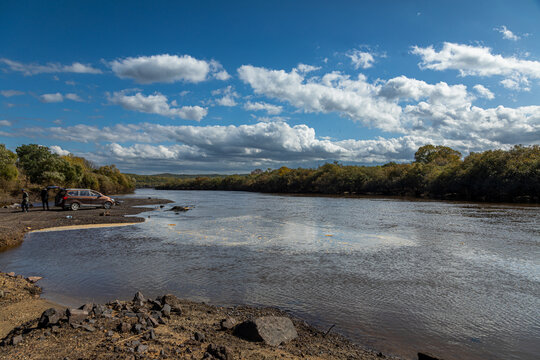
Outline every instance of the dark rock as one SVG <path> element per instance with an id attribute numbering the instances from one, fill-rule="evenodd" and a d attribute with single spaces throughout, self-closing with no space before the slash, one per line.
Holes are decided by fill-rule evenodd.
<path id="1" fill-rule="evenodd" d="M 143 306 L 145 301 L 146 301 L 143 295 L 139 290 L 135 295 L 133 301 L 134 304 L 141 306 Z"/>
<path id="2" fill-rule="evenodd" d="M 232 318 L 228 317 L 228 318 L 221 320 L 220 325 L 222 330 L 228 330 L 232 329 L 236 326 L 237 322 L 234 318 Z"/>
<path id="3" fill-rule="evenodd" d="M 156 339 L 156 335 L 154 329 L 150 329 L 150 331 L 145 334 L 144 337 L 145 340 L 154 340 Z"/>
<path id="4" fill-rule="evenodd" d="M 150 316 L 146 318 L 147 325 L 150 327 L 158 327 L 159 325 L 159 321 L 154 318 Z"/>
<path id="5" fill-rule="evenodd" d="M 169 318 L 170 318 L 172 308 L 171 307 L 169 304 L 164 304 L 161 310 L 162 313 L 164 317 Z"/>
<path id="6" fill-rule="evenodd" d="M 209 344 L 206 350 L 206 352 L 214 358 L 220 360 L 229 360 L 233 359 L 231 352 L 227 347 L 223 346 L 218 346 L 213 344 Z"/>
<path id="7" fill-rule="evenodd" d="M 135 313 L 130 311 L 131 312 L 125 312 L 124 311 L 123 316 L 132 318 L 137 317 L 139 316 Z"/>
<path id="8" fill-rule="evenodd" d="M 21 335 L 17 335 L 15 336 L 11 339 L 11 343 L 12 345 L 16 345 L 23 341 L 23 336 Z"/>
<path id="9" fill-rule="evenodd" d="M 107 309 L 107 307 L 101 304 L 97 304 L 93 307 L 92 311 L 95 316 L 100 316 L 109 309 Z"/>
<path id="10" fill-rule="evenodd" d="M 142 345 L 138 345 L 135 350 L 138 353 L 143 353 L 147 351 L 148 347 L 149 346 L 145 345 L 140 344 Z"/>
<path id="11" fill-rule="evenodd" d="M 38 323 L 38 327 L 42 328 L 58 324 L 59 321 L 64 317 L 64 313 L 57 310 L 57 309 L 53 308 L 49 308 L 43 312 Z"/>
<path id="12" fill-rule="evenodd" d="M 286 343 L 297 337 L 298 335 L 293 323 L 288 317 L 266 316 L 246 321 L 240 324 L 235 327 L 235 335 L 244 339 L 251 341 L 263 341 L 267 344 L 273 346 L 277 346 L 282 343 Z"/>
<path id="13" fill-rule="evenodd" d="M 165 295 L 160 299 L 161 303 L 170 305 L 171 309 L 171 311 L 180 315 L 182 312 L 181 306 L 181 301 L 175 296 L 171 294 L 166 294 L 168 295 Z"/>
<path id="14" fill-rule="evenodd" d="M 442 360 L 432 355 L 431 354 L 418 352 L 418 360 Z"/>
<path id="15" fill-rule="evenodd" d="M 90 332 L 95 332 L 96 330 L 95 328 L 90 325 L 82 325 L 82 328 L 87 331 Z"/>
<path id="16" fill-rule="evenodd" d="M 132 327 L 132 332 L 136 333 L 134 334 L 139 334 L 143 332 L 144 331 L 144 327 L 140 324 L 134 324 Z"/>
<path id="17" fill-rule="evenodd" d="M 160 301 L 156 300 L 149 299 L 148 302 L 151 306 L 151 309 L 154 310 L 161 310 L 162 306 L 162 303 Z"/>
<path id="18" fill-rule="evenodd" d="M 115 310 L 120 311 L 122 308 L 122 304 L 118 301 L 120 300 L 116 300 L 108 304 Z"/>
<path id="19" fill-rule="evenodd" d="M 204 342 L 205 340 L 205 335 L 199 332 L 195 332 L 194 335 L 194 339 L 199 342 Z"/>
<path id="20" fill-rule="evenodd" d="M 84 321 L 88 316 L 89 315 L 87 311 L 79 309 L 73 309 L 69 308 L 71 309 L 67 309 L 66 313 L 68 317 L 68 322 L 71 323 L 79 323 Z"/>
<path id="21" fill-rule="evenodd" d="M 123 332 L 121 333 L 126 333 L 130 331 L 131 327 L 131 325 L 125 322 L 123 322 L 117 325 L 119 326 L 117 327 L 118 331 Z"/>
<path id="22" fill-rule="evenodd" d="M 180 212 L 185 212 L 192 209 L 191 207 L 185 206 L 173 206 L 172 208 L 167 211 Z"/>
<path id="23" fill-rule="evenodd" d="M 95 305 L 91 303 L 87 303 L 78 308 L 87 312 L 87 313 L 91 313 L 93 310 L 94 306 Z"/>

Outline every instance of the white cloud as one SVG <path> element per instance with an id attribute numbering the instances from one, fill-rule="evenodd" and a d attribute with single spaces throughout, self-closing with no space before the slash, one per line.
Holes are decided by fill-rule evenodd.
<path id="1" fill-rule="evenodd" d="M 70 152 L 61 148 L 60 146 L 54 145 L 53 146 L 49 146 L 49 150 L 50 149 L 52 153 L 57 154 L 61 156 L 66 156 L 70 154 Z"/>
<path id="2" fill-rule="evenodd" d="M 45 103 L 49 103 L 62 102 L 63 100 L 63 96 L 62 94 L 57 92 L 58 93 L 44 94 L 40 96 L 40 101 L 44 102 Z"/>
<path id="3" fill-rule="evenodd" d="M 275 105 L 263 102 L 252 102 L 248 101 L 248 102 L 244 104 L 244 109 L 250 111 L 259 111 L 263 110 L 265 111 L 270 115 L 277 115 L 281 113 L 283 109 L 282 106 Z"/>
<path id="4" fill-rule="evenodd" d="M 354 49 L 346 54 L 346 56 L 350 58 L 353 65 L 355 69 L 364 68 L 362 69 L 372 68 L 374 61 L 375 63 L 375 59 L 373 54 L 365 51 L 357 50 L 359 49 Z"/>
<path id="5" fill-rule="evenodd" d="M 216 104 L 220 105 L 221 106 L 232 107 L 237 105 L 236 98 L 241 97 L 238 93 L 233 90 L 232 86 L 229 85 L 229 86 L 223 89 L 220 89 L 212 91 L 212 95 L 216 96 L 220 95 L 224 95 L 222 97 L 216 100 Z"/>
<path id="6" fill-rule="evenodd" d="M 109 101 L 114 104 L 121 105 L 124 109 L 146 113 L 155 114 L 173 118 L 178 117 L 183 119 L 199 121 L 207 115 L 207 109 L 199 106 L 187 106 L 177 107 L 176 101 L 173 101 L 169 104 L 167 97 L 157 92 L 155 94 L 146 96 L 139 92 L 133 95 L 127 95 L 125 91 L 116 92 L 111 96 L 109 96 Z"/>
<path id="7" fill-rule="evenodd" d="M 132 57 L 111 61 L 110 65 L 113 71 L 118 77 L 132 79 L 141 84 L 146 84 L 158 82 L 171 83 L 181 81 L 193 83 L 198 83 L 207 80 L 209 75 L 219 80 L 226 80 L 230 77 L 218 62 L 212 61 L 199 60 L 187 55 L 178 56 L 176 55 L 163 54 L 150 56 Z"/>
<path id="8" fill-rule="evenodd" d="M 0 120 L 0 126 L 11 126 L 11 122 L 7 120 Z"/>
<path id="9" fill-rule="evenodd" d="M 65 95 L 65 98 L 70 100 L 80 102 L 81 102 L 85 101 L 76 94 L 72 93 L 69 93 Z"/>
<path id="10" fill-rule="evenodd" d="M 303 73 L 307 73 L 319 70 L 322 68 L 310 65 L 300 63 L 296 68 L 297 71 Z"/>
<path id="11" fill-rule="evenodd" d="M 509 30 L 506 26 L 502 25 L 502 26 L 494 28 L 494 30 L 500 32 L 503 36 L 504 39 L 513 40 L 511 41 L 516 41 L 520 39 L 520 37 Z"/>
<path id="12" fill-rule="evenodd" d="M 513 80 L 513 84 L 527 84 L 529 78 L 536 79 L 540 79 L 540 62 L 536 61 L 519 59 L 515 57 L 503 57 L 502 55 L 492 54 L 490 47 L 474 46 L 445 42 L 441 50 L 437 51 L 431 46 L 424 48 L 413 46 L 412 53 L 418 55 L 422 58 L 422 62 L 419 64 L 422 69 L 428 69 L 440 71 L 451 69 L 458 70 L 461 76 L 503 76 L 508 79 Z M 514 88 L 526 88 L 526 86 L 514 86 Z"/>
<path id="13" fill-rule="evenodd" d="M 245 64 L 238 69 L 240 79 L 251 86 L 255 93 L 265 95 L 269 97 L 289 102 L 290 104 L 307 112 L 320 112 L 324 113 L 333 112 L 338 112 L 344 116 L 369 126 L 375 126 L 387 130 L 394 130 L 399 129 L 399 116 L 401 112 L 401 108 L 395 104 L 375 96 L 378 91 L 377 86 L 368 83 L 364 75 L 359 75 L 357 79 L 352 79 L 348 76 L 335 72 L 326 74 L 320 78 L 313 78 L 307 79 L 295 71 L 288 73 L 283 70 L 270 70 Z"/>
<path id="14" fill-rule="evenodd" d="M 70 100 L 79 102 L 83 102 L 84 100 L 80 98 L 77 94 L 71 93 L 70 93 L 63 95 L 61 93 L 57 92 L 57 93 L 46 94 L 40 95 L 40 97 L 39 98 L 41 102 L 48 103 L 61 102 L 65 99 L 63 98 Z"/>
<path id="15" fill-rule="evenodd" d="M 15 90 L 2 90 L 1 92 L 0 90 L 0 94 L 5 97 L 20 96 L 25 94 L 26 93 L 21 91 Z"/>
<path id="16" fill-rule="evenodd" d="M 491 91 L 482 85 L 480 84 L 476 84 L 478 85 L 473 86 L 473 88 L 477 93 L 479 96 L 490 100 L 494 99 L 495 96 L 494 95 Z"/>
<path id="17" fill-rule="evenodd" d="M 96 74 L 100 74 L 103 72 L 101 70 L 94 68 L 90 65 L 86 65 L 78 62 L 75 62 L 70 65 L 64 65 L 57 63 L 47 63 L 46 65 L 32 64 L 25 64 L 4 58 L 0 58 L 0 62 L 5 64 L 13 71 L 21 72 L 25 75 L 29 76 L 44 73 L 77 73 Z"/>

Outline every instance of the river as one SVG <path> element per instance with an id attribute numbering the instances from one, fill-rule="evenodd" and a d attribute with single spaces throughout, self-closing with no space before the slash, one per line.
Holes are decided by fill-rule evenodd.
<path id="1" fill-rule="evenodd" d="M 130 298 L 138 289 L 150 297 L 170 292 L 184 298 L 222 305 L 242 304 L 280 307 L 324 329 L 336 324 L 333 329 L 368 347 L 413 359 L 417 351 L 431 352 L 447 359 L 537 359 L 540 349 L 540 207 L 371 198 L 302 197 L 240 192 L 204 191 L 160 191 L 141 188 L 134 196 L 168 198 L 175 203 L 145 214 L 146 223 L 127 227 L 28 234 L 22 246 L 0 254 L 0 268 L 4 271 L 43 276 L 41 283 L 46 298 L 68 305 L 77 305 L 87 301 L 104 301 Z M 173 205 L 194 205 L 194 210 L 178 214 L 166 210 Z"/>

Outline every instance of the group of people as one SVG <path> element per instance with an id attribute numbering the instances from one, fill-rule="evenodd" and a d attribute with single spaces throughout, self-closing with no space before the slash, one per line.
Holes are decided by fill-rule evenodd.
<path id="1" fill-rule="evenodd" d="M 21 206 L 22 212 L 28 212 L 30 203 L 29 202 L 29 196 L 28 192 L 24 189 L 22 189 L 22 199 Z M 49 189 L 45 188 L 41 190 L 41 198 L 42 202 L 43 210 L 49 210 L 49 197 L 48 190 Z"/>

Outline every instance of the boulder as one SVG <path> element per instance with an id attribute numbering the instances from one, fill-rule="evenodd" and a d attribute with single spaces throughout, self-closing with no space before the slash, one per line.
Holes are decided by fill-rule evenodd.
<path id="1" fill-rule="evenodd" d="M 6 274 L 11 277 L 15 277 L 15 273 L 14 272 L 10 272 Z"/>
<path id="2" fill-rule="evenodd" d="M 70 324 L 75 323 L 80 323 L 87 319 L 89 314 L 87 311 L 80 309 L 75 309 L 69 308 L 66 312 L 68 317 L 68 321 Z"/>
<path id="3" fill-rule="evenodd" d="M 27 280 L 32 283 L 35 283 L 40 280 L 44 278 L 43 277 L 37 276 L 30 276 L 26 278 L 28 279 Z"/>
<path id="4" fill-rule="evenodd" d="M 262 341 L 271 346 L 277 346 L 283 343 L 286 343 L 296 338 L 298 335 L 293 323 L 288 317 L 266 316 L 246 321 L 240 324 L 235 327 L 235 335 L 244 339 L 251 341 Z"/>
<path id="5" fill-rule="evenodd" d="M 64 312 L 61 312 L 54 308 L 49 308 L 43 312 L 40 318 L 38 323 L 38 327 L 44 328 L 58 324 L 60 320 L 65 316 Z"/>
<path id="6" fill-rule="evenodd" d="M 92 312 L 93 308 L 94 308 L 94 304 L 90 303 L 87 303 L 78 308 L 85 311 L 88 313 Z"/>

